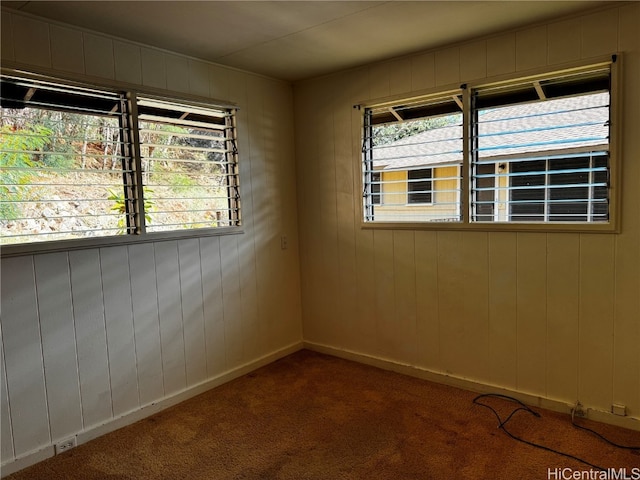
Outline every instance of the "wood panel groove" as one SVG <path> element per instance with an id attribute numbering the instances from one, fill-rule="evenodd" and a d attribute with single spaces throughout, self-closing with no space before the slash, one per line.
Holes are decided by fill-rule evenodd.
<path id="1" fill-rule="evenodd" d="M 8 386 L 6 370 L 6 359 L 4 350 L 4 337 L 0 328 L 0 430 L 1 438 L 5 440 L 0 442 L 0 461 L 3 463 L 11 459 L 15 456 L 15 444 L 11 422 L 11 396 L 8 390 Z"/>
<path id="2" fill-rule="evenodd" d="M 77 346 L 73 321 L 71 287 L 67 252 L 34 256 L 34 263 L 38 312 L 40 323 L 47 406 L 49 410 L 51 435 L 53 440 L 66 438 L 82 428 L 78 367 L 76 354 Z"/>
<path id="3" fill-rule="evenodd" d="M 611 374 L 613 362 L 613 342 L 614 276 L 614 236 L 590 236 L 583 234 L 581 238 L 581 266 L 580 317 L 581 321 L 580 342 L 580 366 L 578 382 L 580 399 L 588 404 L 612 405 L 613 380 Z"/>
<path id="4" fill-rule="evenodd" d="M 158 300 L 159 322 L 161 344 L 163 381 L 165 389 L 165 395 L 176 393 L 186 388 L 186 371 L 184 349 L 184 341 L 182 325 L 182 317 L 181 300 L 179 295 L 180 285 L 178 261 L 177 241 L 154 243 L 154 254 L 156 269 L 156 280 Z"/>
<path id="5" fill-rule="evenodd" d="M 216 237 L 200 238 L 200 246 L 202 265 L 203 308 L 205 321 L 205 341 L 207 368 L 209 377 L 222 373 L 226 362 L 225 343 L 224 316 L 222 306 L 222 277 L 220 267 L 221 263 L 220 250 L 220 239 Z"/>
<path id="6" fill-rule="evenodd" d="M 638 92 L 634 87 L 640 79 L 639 4 L 611 7 L 592 14 L 552 21 L 533 29 L 523 29 L 454 48 L 446 48 L 295 84 L 295 97 L 288 85 L 217 66 L 207 68 L 207 86 L 202 81 L 205 69 L 180 55 L 137 47 L 105 36 L 72 28 L 65 32 L 17 13 L 3 18 L 2 49 L 26 67 L 43 68 L 68 76 L 82 66 L 77 80 L 100 78 L 112 83 L 133 58 L 132 81 L 174 92 L 220 92 L 239 104 L 238 127 L 246 213 L 245 233 L 238 236 L 206 237 L 194 242 L 159 241 L 144 246 L 77 250 L 36 259 L 30 255 L 3 259 L 0 393 L 1 461 L 5 463 L 50 445 L 56 436 L 69 432 L 58 419 L 67 418 L 82 432 L 111 422 L 122 413 L 185 391 L 191 383 L 220 375 L 298 338 L 303 325 L 304 339 L 372 356 L 381 355 L 436 372 L 451 372 L 474 381 L 568 402 L 579 399 L 586 405 L 605 412 L 613 401 L 626 404 L 632 417 L 640 416 L 640 326 L 637 321 L 640 304 L 640 165 L 626 161 L 640 155 Z M 611 52 L 624 51 L 622 131 L 622 233 L 614 235 L 425 231 L 377 231 L 361 228 L 359 183 L 360 115 L 351 105 L 405 91 L 411 96 L 453 80 L 466 81 L 507 74 L 542 63 L 557 65 Z M 60 407 L 57 388 L 77 383 L 78 396 L 68 411 Z M 54 306 L 50 293 L 58 284 L 66 300 Z M 279 237 L 286 227 L 291 248 L 281 252 Z M 53 325 L 59 323 L 68 338 L 58 343 Z M 465 63 L 478 52 L 477 63 Z M 69 364 L 73 375 L 59 367 Z"/>
<path id="7" fill-rule="evenodd" d="M 357 187 L 350 196 L 346 178 L 339 176 L 347 166 L 352 167 L 355 186 L 360 167 L 361 112 L 351 110 L 351 151 L 337 148 L 343 134 L 336 126 L 341 114 L 352 107 L 353 99 L 366 104 L 410 89 L 408 99 L 438 85 L 511 75 L 552 65 L 561 69 L 565 63 L 604 54 L 605 50 L 625 52 L 622 128 L 623 158 L 635 158 L 640 148 L 637 136 L 631 133 L 639 123 L 636 89 L 625 86 L 638 84 L 640 43 L 637 27 L 640 9 L 636 4 L 604 9 L 592 14 L 556 19 L 463 44 L 373 64 L 358 69 L 296 84 L 296 115 L 305 119 L 296 133 L 298 166 L 304 335 L 307 340 L 368 355 L 394 358 L 401 363 L 415 363 L 434 371 L 449 373 L 533 395 L 572 403 L 579 396 L 589 400 L 592 406 L 605 412 L 616 395 L 640 411 L 639 355 L 632 343 L 638 344 L 640 328 L 628 318 L 638 317 L 640 254 L 638 246 L 639 166 L 626 164 L 623 182 L 623 232 L 619 235 L 568 234 L 540 231 L 525 232 L 411 231 L 414 236 L 413 247 L 401 240 L 405 231 L 362 228 Z M 349 261 L 350 249 L 347 238 L 354 235 L 355 299 L 347 327 L 334 323 L 330 309 L 323 305 L 326 281 L 349 278 L 342 263 Z M 411 303 L 411 284 L 415 285 L 416 358 L 406 347 L 413 342 L 410 332 L 395 336 L 407 314 L 403 309 Z M 338 264 L 327 261 L 335 225 L 338 229 Z M 596 367 L 596 377 L 588 376 L 594 360 L 586 357 L 593 346 L 605 365 Z M 595 320 L 593 304 L 598 296 L 605 303 L 599 305 L 605 323 Z M 605 394 L 598 395 L 596 378 L 606 379 Z M 603 288 L 596 293 L 597 276 L 604 275 Z M 604 240 L 604 251 L 586 246 Z M 350 202 L 355 210 L 340 212 Z M 611 239 L 615 241 L 614 253 L 609 253 Z M 405 263 L 414 256 L 412 269 Z M 332 117 L 334 128 L 325 128 Z"/>
<path id="8" fill-rule="evenodd" d="M 131 280 L 131 294 L 132 300 L 136 365 L 141 404 L 146 405 L 152 403 L 154 399 L 162 397 L 165 393 L 162 371 L 162 360 L 158 316 L 158 300 L 156 284 L 156 272 L 153 245 L 149 244 L 129 245 L 129 273 Z"/>
<path id="9" fill-rule="evenodd" d="M 198 239 L 188 239 L 178 241 L 178 254 L 180 285 L 180 292 L 182 312 L 182 325 L 183 331 L 187 386 L 192 386 L 201 382 L 206 378 L 206 360 L 204 328 L 204 317 L 203 308 L 201 267 L 199 245 Z"/>
<path id="10" fill-rule="evenodd" d="M 101 268 L 98 250 L 77 250 L 69 253 L 71 288 L 77 343 L 78 368 L 81 398 L 83 426 L 87 427 L 102 423 L 113 417 L 110 372 L 108 366 L 108 345 L 106 339 L 106 329 Z"/>
<path id="11" fill-rule="evenodd" d="M 44 370 L 42 344 L 38 313 L 33 255 L 24 257 L 2 258 L 3 281 L 0 285 L 2 304 L 2 333 L 8 394 L 10 394 L 9 403 L 15 456 L 20 456 L 51 443 L 51 437 Z M 6 280 L 7 273 L 11 271 L 11 282 Z"/>
<path id="12" fill-rule="evenodd" d="M 137 378 L 137 369 L 134 337 L 133 310 L 131 294 L 131 281 L 129 275 L 129 255 L 126 247 L 107 247 L 100 249 L 100 256 L 102 275 L 107 341 L 109 348 L 109 368 L 111 373 L 113 410 L 116 417 L 131 411 L 140 406 L 139 389 Z"/>

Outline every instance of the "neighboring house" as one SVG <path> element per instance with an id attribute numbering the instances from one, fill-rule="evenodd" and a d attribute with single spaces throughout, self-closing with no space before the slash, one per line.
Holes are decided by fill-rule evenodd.
<path id="1" fill-rule="evenodd" d="M 381 219 L 409 221 L 424 219 L 425 215 L 436 221 L 457 221 L 459 217 L 460 189 L 460 177 L 462 161 L 462 134 L 461 115 L 457 115 L 456 124 L 425 131 L 373 149 L 373 183 L 372 188 L 379 193 L 373 200 L 376 218 Z"/>
<path id="2" fill-rule="evenodd" d="M 608 159 L 608 92 L 478 110 L 477 145 L 471 148 L 474 161 L 473 183 L 474 214 L 477 221 L 544 221 L 550 219 L 570 221 L 577 219 L 587 221 L 605 220 L 606 204 L 606 170 Z M 463 159 L 462 116 L 458 114 L 449 116 L 450 125 L 424 131 L 372 149 L 371 202 L 376 221 L 460 221 L 461 175 Z"/>

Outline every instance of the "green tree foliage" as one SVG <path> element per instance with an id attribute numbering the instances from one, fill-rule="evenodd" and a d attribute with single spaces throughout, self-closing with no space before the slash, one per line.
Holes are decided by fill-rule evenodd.
<path id="1" fill-rule="evenodd" d="M 209 149 L 225 149 L 224 133 L 202 129 L 152 122 L 140 122 L 143 165 L 143 175 L 145 179 L 145 199 L 150 186 L 155 190 L 154 203 L 158 212 L 156 224 L 161 225 L 165 222 L 183 223 L 183 228 L 197 228 L 211 226 L 216 210 L 226 208 L 222 205 L 217 205 L 218 200 L 212 200 L 212 196 L 223 198 L 224 193 L 219 190 L 226 178 L 224 166 L 217 162 L 224 162 L 225 156 L 221 151 L 210 151 Z M 205 221 L 200 222 L 203 216 L 207 217 Z"/>
<path id="2" fill-rule="evenodd" d="M 34 167 L 35 159 L 39 152 L 49 143 L 52 131 L 43 125 L 30 126 L 17 130 L 13 125 L 3 125 L 0 130 L 1 134 L 0 139 L 0 179 L 1 183 L 0 192 L 4 200 L 0 205 L 0 219 L 9 220 L 17 218 L 20 212 L 16 202 L 24 199 L 25 189 L 20 187 L 29 183 L 34 175 L 30 169 Z"/>
<path id="3" fill-rule="evenodd" d="M 114 202 L 114 206 L 111 206 L 111 210 L 120 214 L 118 218 L 118 234 L 121 235 L 125 233 L 126 229 L 126 206 L 124 192 L 122 191 L 117 192 L 112 189 L 108 189 L 109 194 L 108 199 Z M 146 223 L 149 224 L 152 222 L 151 212 L 154 206 L 150 195 L 153 191 L 149 189 L 145 189 L 146 194 L 144 202 L 145 218 Z"/>
<path id="4" fill-rule="evenodd" d="M 392 143 L 398 140 L 421 133 L 425 131 L 452 125 L 460 121 L 461 114 L 449 115 L 437 117 L 433 117 L 412 121 L 399 122 L 379 125 L 373 128 L 373 145 L 378 146 Z"/>
<path id="5" fill-rule="evenodd" d="M 74 166 L 75 160 L 74 154 L 75 154 L 73 143 L 62 140 L 65 136 L 72 135 L 77 133 L 71 130 L 76 124 L 78 120 L 69 117 L 83 118 L 76 114 L 71 114 L 59 112 L 43 111 L 44 115 L 39 120 L 44 127 L 48 128 L 51 132 L 51 143 L 41 158 L 42 166 L 52 168 L 70 168 Z"/>
<path id="6" fill-rule="evenodd" d="M 90 231 L 116 229 L 122 234 L 127 232 L 124 190 L 119 184 L 123 175 L 117 176 L 124 163 L 120 160 L 118 119 L 72 112 L 28 107 L 21 109 L 2 108 L 0 113 L 0 195 L 0 221 L 4 220 L 2 228 L 14 235 L 40 228 Z M 169 123 L 140 121 L 143 187 L 147 223 L 154 227 L 169 224 L 173 226 L 184 224 L 184 229 L 212 225 L 218 212 L 226 210 L 226 167 L 220 163 L 226 158 L 223 152 L 226 142 L 223 132 L 175 125 Z M 198 223 L 204 215 L 203 224 Z"/>

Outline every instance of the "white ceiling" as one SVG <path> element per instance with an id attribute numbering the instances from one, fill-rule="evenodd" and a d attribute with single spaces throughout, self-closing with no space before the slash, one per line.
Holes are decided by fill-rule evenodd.
<path id="1" fill-rule="evenodd" d="M 2 6 L 211 61 L 277 78 L 294 81 L 372 62 L 432 48 L 596 7 L 604 1 L 498 1 L 195 1 L 3 1 Z"/>

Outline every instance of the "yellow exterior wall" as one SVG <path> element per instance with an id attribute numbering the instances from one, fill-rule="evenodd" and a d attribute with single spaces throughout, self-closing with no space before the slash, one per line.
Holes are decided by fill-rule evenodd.
<path id="1" fill-rule="evenodd" d="M 455 204 L 460 202 L 459 193 L 453 190 L 459 191 L 460 187 L 460 181 L 456 179 L 460 174 L 460 167 L 450 166 L 448 167 L 438 168 L 434 170 L 435 199 L 434 204 L 439 209 L 438 213 L 442 215 L 446 215 L 452 218 L 456 216 L 458 208 Z"/>
<path id="2" fill-rule="evenodd" d="M 458 209 L 455 204 L 459 199 L 459 195 L 453 191 L 459 189 L 461 183 L 453 177 L 459 177 L 459 166 L 433 167 L 433 177 L 432 181 L 433 195 L 431 204 L 407 204 L 408 198 L 407 194 L 408 186 L 407 181 L 408 175 L 407 171 L 381 171 L 381 178 L 383 182 L 382 187 L 381 205 L 375 207 L 375 212 L 385 216 L 385 220 L 390 221 L 396 218 L 400 221 L 418 221 L 425 218 L 425 215 L 432 215 L 434 220 L 445 220 L 457 217 Z"/>
<path id="3" fill-rule="evenodd" d="M 579 399 L 586 407 L 609 412 L 612 403 L 625 404 L 630 417 L 640 420 L 640 213 L 640 77 L 640 2 L 602 7 L 586 14 L 511 31 L 295 84 L 296 119 L 296 144 L 304 335 L 305 341 L 465 379 L 570 404 Z M 570 62 L 587 61 L 618 52 L 622 55 L 623 103 L 620 153 L 623 161 L 621 234 L 465 231 L 361 228 L 360 153 L 361 113 L 351 108 L 356 103 L 417 94 L 497 77 L 525 75 L 535 68 L 561 69 Z"/>
<path id="4" fill-rule="evenodd" d="M 381 201 L 383 206 L 386 205 L 385 209 L 395 209 L 400 206 L 407 203 L 407 171 L 392 171 L 388 172 L 381 172 L 381 182 L 388 182 L 382 184 L 381 194 Z"/>
<path id="5" fill-rule="evenodd" d="M 498 209 L 497 217 L 497 221 L 508 221 L 509 212 L 507 206 L 508 198 L 509 200 L 507 187 L 509 186 L 509 180 L 508 176 L 509 170 L 509 164 L 505 162 L 505 170 L 501 172 L 502 176 L 498 177 L 498 185 L 499 189 L 497 193 Z"/>

